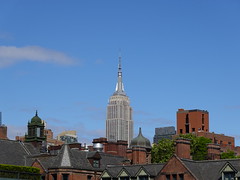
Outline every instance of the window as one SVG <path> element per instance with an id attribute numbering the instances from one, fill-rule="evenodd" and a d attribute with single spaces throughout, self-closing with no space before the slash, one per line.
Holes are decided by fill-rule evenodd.
<path id="1" fill-rule="evenodd" d="M 87 178 L 87 180 L 91 180 L 92 176 L 90 175 L 88 175 Z"/>
<path id="2" fill-rule="evenodd" d="M 129 177 L 120 177 L 120 180 L 129 180 Z"/>
<path id="3" fill-rule="evenodd" d="M 172 175 L 172 180 L 177 180 L 177 175 L 175 174 Z"/>
<path id="4" fill-rule="evenodd" d="M 180 128 L 180 134 L 184 133 L 183 132 L 182 128 L 181 130 Z"/>
<path id="5" fill-rule="evenodd" d="M 99 168 L 99 160 L 93 160 L 93 167 L 98 168 Z"/>
<path id="6" fill-rule="evenodd" d="M 202 124 L 204 124 L 204 114 L 202 114 Z"/>
<path id="7" fill-rule="evenodd" d="M 166 180 L 170 180 L 170 175 L 166 175 Z"/>
<path id="8" fill-rule="evenodd" d="M 40 137 L 40 128 L 38 126 L 36 133 L 37 133 L 36 136 L 39 137 Z"/>
<path id="9" fill-rule="evenodd" d="M 52 174 L 52 178 L 53 180 L 57 180 L 57 174 Z"/>
<path id="10" fill-rule="evenodd" d="M 186 114 L 186 124 L 190 123 L 189 122 L 189 114 Z"/>
<path id="11" fill-rule="evenodd" d="M 204 130 L 204 126 L 202 126 L 202 130 Z"/>
<path id="12" fill-rule="evenodd" d="M 184 180 L 184 174 L 179 174 L 179 180 Z"/>
<path id="13" fill-rule="evenodd" d="M 192 128 L 192 132 L 195 132 L 195 128 Z"/>
<path id="14" fill-rule="evenodd" d="M 139 176 L 139 180 L 148 180 L 148 176 Z"/>
<path id="15" fill-rule="evenodd" d="M 224 172 L 224 178 L 222 179 L 227 180 L 234 180 L 235 174 L 234 172 Z"/>
<path id="16" fill-rule="evenodd" d="M 68 180 L 68 178 L 69 174 L 62 174 L 62 180 Z"/>
<path id="17" fill-rule="evenodd" d="M 185 125 L 186 131 L 186 133 L 189 133 L 189 124 L 187 124 Z"/>

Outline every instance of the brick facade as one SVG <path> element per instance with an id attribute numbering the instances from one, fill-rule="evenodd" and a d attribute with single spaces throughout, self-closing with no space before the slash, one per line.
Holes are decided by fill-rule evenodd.
<path id="1" fill-rule="evenodd" d="M 176 139 L 175 144 L 175 152 L 177 156 L 181 158 L 190 159 L 190 140 L 181 138 L 177 138 L 179 139 Z"/>
<path id="2" fill-rule="evenodd" d="M 177 112 L 177 134 L 186 134 L 200 131 L 209 132 L 209 114 L 207 111 L 195 109 L 196 110 L 189 110 L 179 109 Z"/>
<path id="3" fill-rule="evenodd" d="M 223 134 L 218 134 L 211 132 L 209 132 L 209 115 L 208 111 L 201 110 L 197 109 L 191 110 L 178 109 L 177 114 L 177 135 L 180 134 L 186 134 L 191 133 L 196 135 L 197 136 L 205 137 L 211 139 L 213 144 L 219 144 L 221 149 L 220 148 L 221 152 L 226 152 L 227 150 L 231 150 L 235 152 L 236 154 L 240 154 L 240 149 L 236 148 L 235 145 L 235 138 L 230 136 L 226 136 Z"/>
<path id="4" fill-rule="evenodd" d="M 93 139 L 93 150 L 99 150 L 106 153 L 110 154 L 115 155 L 126 157 L 127 157 L 127 145 L 128 147 L 127 141 L 119 140 L 117 142 L 107 141 L 107 138 L 100 137 L 102 138 Z"/>
<path id="5" fill-rule="evenodd" d="M 223 152 L 224 152 L 228 149 L 234 150 L 235 144 L 235 138 L 230 136 L 226 136 L 223 134 L 218 134 L 207 132 L 203 132 L 199 131 L 201 132 L 196 132 L 197 137 L 198 136 L 202 136 L 208 138 L 212 140 L 212 143 L 219 144 Z"/>
<path id="6" fill-rule="evenodd" d="M 7 136 L 7 126 L 1 125 L 0 128 L 0 139 L 8 139 Z"/>
<path id="7" fill-rule="evenodd" d="M 185 180 L 196 180 L 196 178 L 191 173 L 184 165 L 178 157 L 174 156 L 173 156 L 162 169 L 160 174 L 154 179 L 159 180 L 165 180 L 167 179 L 172 180 L 176 179 L 180 180 L 181 178 Z"/>

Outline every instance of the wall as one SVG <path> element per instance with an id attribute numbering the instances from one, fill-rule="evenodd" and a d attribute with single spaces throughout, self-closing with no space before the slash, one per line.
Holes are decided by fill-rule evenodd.
<path id="1" fill-rule="evenodd" d="M 209 132 L 209 113 L 206 111 L 195 109 L 197 110 L 189 110 L 179 109 L 177 112 L 177 134 L 185 134 L 194 132 L 201 131 Z M 186 126 L 188 126 L 188 132 Z"/>
<path id="2" fill-rule="evenodd" d="M 173 156 L 167 163 L 163 168 L 159 174 L 155 179 L 158 180 L 166 180 L 166 176 L 169 175 L 171 179 L 170 180 L 174 179 L 171 177 L 174 175 L 178 176 L 177 177 L 177 179 L 181 179 L 178 177 L 182 175 L 184 176 L 184 180 L 197 180 L 194 177 L 188 170 L 181 162 L 176 156 Z"/>

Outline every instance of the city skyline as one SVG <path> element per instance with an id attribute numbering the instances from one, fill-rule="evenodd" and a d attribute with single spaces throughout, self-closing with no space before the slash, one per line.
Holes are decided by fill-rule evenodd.
<path id="1" fill-rule="evenodd" d="M 0 13 L 0 110 L 2 114 L 2 123 L 8 126 L 8 135 L 12 140 L 17 135 L 26 135 L 28 122 L 34 116 L 37 109 L 39 117 L 47 122 L 47 128 L 52 129 L 55 138 L 61 131 L 76 130 L 79 142 L 85 143 L 91 143 L 92 139 L 105 136 L 106 109 L 108 100 L 115 88 L 119 48 L 121 48 L 122 64 L 124 71 L 124 84 L 133 109 L 134 131 L 134 137 L 137 136 L 138 128 L 142 127 L 143 135 L 152 142 L 156 127 L 176 126 L 176 113 L 180 108 L 187 109 L 200 109 L 209 111 L 209 120 L 210 132 L 221 133 L 235 137 L 236 145 L 240 145 L 240 134 L 238 128 L 240 104 L 239 99 L 240 86 L 239 81 L 240 73 L 239 69 L 240 61 L 240 25 L 239 21 L 240 13 L 240 2 L 235 0 L 230 2 L 221 1 L 203 1 L 199 2 L 187 1 L 155 1 L 151 2 L 141 1 L 123 1 L 119 2 L 105 1 L 82 2 L 74 1 L 68 3 L 53 1 L 46 3 L 27 0 L 23 2 L 14 0 L 1 2 Z"/>

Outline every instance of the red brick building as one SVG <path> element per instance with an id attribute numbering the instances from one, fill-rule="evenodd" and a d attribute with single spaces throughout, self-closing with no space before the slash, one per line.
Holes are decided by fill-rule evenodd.
<path id="1" fill-rule="evenodd" d="M 93 150 L 96 151 L 104 152 L 108 154 L 116 155 L 125 157 L 129 160 L 131 164 L 147 164 L 151 163 L 151 145 L 149 140 L 142 135 L 141 129 L 140 127 L 138 136 L 136 138 L 132 139 L 129 148 L 128 147 L 127 141 L 118 140 L 117 142 L 107 141 L 107 138 L 102 138 L 94 139 L 93 142 Z"/>
<path id="2" fill-rule="evenodd" d="M 180 109 L 177 112 L 177 134 L 186 134 L 200 131 L 209 132 L 209 115 L 208 111 L 200 110 L 196 109 L 192 110 L 188 110 Z"/>
<path id="3" fill-rule="evenodd" d="M 196 109 L 190 110 L 179 109 L 177 112 L 177 135 L 180 134 L 186 134 L 191 133 L 196 135 L 197 136 L 202 136 L 211 139 L 213 144 L 219 144 L 222 152 L 226 152 L 229 149 L 235 151 L 236 154 L 239 154 L 238 150 L 235 146 L 235 138 L 230 136 L 226 136 L 223 134 L 218 134 L 210 132 L 209 131 L 209 115 L 208 111 Z"/>
<path id="4" fill-rule="evenodd" d="M 7 126 L 3 125 L 1 125 L 0 128 L 0 139 L 8 139 L 7 136 Z"/>
<path id="5" fill-rule="evenodd" d="M 233 159 L 221 160 L 219 159 L 220 147 L 214 144 L 209 144 L 208 151 L 209 157 L 214 158 L 218 158 L 214 160 L 196 161 L 189 159 L 190 155 L 190 144 L 189 140 L 185 139 L 176 139 L 176 154 L 172 156 L 170 160 L 166 163 L 152 164 L 145 164 L 141 165 L 139 164 L 135 165 L 119 166 L 119 165 L 107 167 L 103 172 L 101 176 L 101 180 L 109 180 L 120 179 L 128 180 L 132 179 L 145 180 L 199 180 L 222 180 L 239 179 L 240 175 L 240 159 Z"/>

